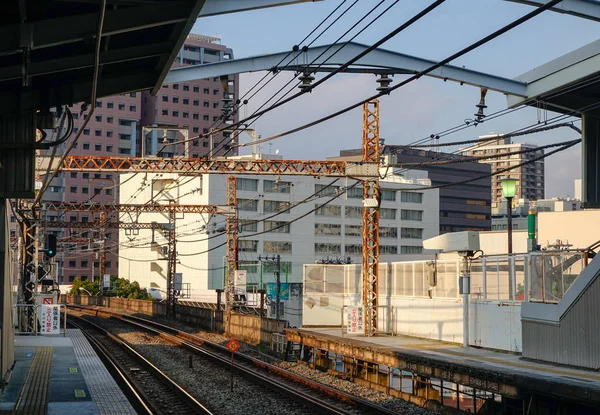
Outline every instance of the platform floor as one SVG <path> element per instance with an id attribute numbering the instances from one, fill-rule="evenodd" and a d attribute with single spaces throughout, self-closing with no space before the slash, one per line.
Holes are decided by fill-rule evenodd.
<path id="1" fill-rule="evenodd" d="M 474 348 L 464 348 L 454 344 L 403 336 L 383 336 L 369 337 L 342 335 L 340 328 L 305 328 L 301 329 L 290 329 L 300 334 L 311 335 L 323 340 L 347 343 L 360 347 L 367 347 L 384 352 L 391 352 L 401 356 L 425 358 L 431 361 L 433 365 L 443 365 L 449 363 L 469 369 L 485 370 L 490 373 L 504 374 L 508 376 L 517 376 L 523 381 L 529 380 L 538 383 L 543 382 L 551 387 L 556 387 L 576 389 L 588 396 L 596 396 L 600 399 L 600 373 L 596 372 L 522 360 L 519 355 Z"/>
<path id="2" fill-rule="evenodd" d="M 0 413 L 65 415 L 126 414 L 135 414 L 135 411 L 82 333 L 76 329 L 69 329 L 66 337 L 26 336 L 15 336 L 15 364 L 12 375 L 0 398 Z"/>

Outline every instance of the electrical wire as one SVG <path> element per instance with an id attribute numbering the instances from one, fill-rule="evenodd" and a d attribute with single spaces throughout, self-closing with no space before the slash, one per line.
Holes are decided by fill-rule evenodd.
<path id="1" fill-rule="evenodd" d="M 550 0 L 550 1 L 518 19 L 475 42 L 446 58 L 413 75 L 396 85 L 392 86 L 386 90 L 379 93 L 314 121 L 284 132 L 269 137 L 254 141 L 253 144 L 259 144 L 277 139 L 309 128 L 335 118 L 363 105 L 364 104 L 388 94 L 424 76 L 438 68 L 448 63 L 485 44 L 531 19 L 546 10 L 558 4 L 561 0 Z M 235 145 L 235 147 L 245 147 L 247 143 Z"/>
<path id="2" fill-rule="evenodd" d="M 77 142 L 83 131 L 83 130 L 89 121 L 95 109 L 96 103 L 97 90 L 100 67 L 100 50 L 102 38 L 102 34 L 107 0 L 101 0 L 100 4 L 101 4 L 97 28 L 94 61 L 94 67 L 92 85 L 90 109 L 88 116 L 85 120 L 83 125 L 61 158 L 57 167 L 51 175 L 48 181 L 42 187 L 36 197 L 32 205 L 34 207 L 39 204 L 41 198 L 50 183 L 58 174 L 65 159 Z"/>

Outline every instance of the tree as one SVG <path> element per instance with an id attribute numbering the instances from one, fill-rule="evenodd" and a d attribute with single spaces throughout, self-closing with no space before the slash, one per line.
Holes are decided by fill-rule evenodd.
<path id="1" fill-rule="evenodd" d="M 77 295 L 81 294 L 86 295 L 90 295 L 88 294 L 94 295 L 98 294 L 99 290 L 99 284 L 96 280 L 95 282 L 87 280 L 83 281 L 77 277 L 73 282 L 72 288 L 69 293 L 69 294 L 73 295 Z M 85 290 L 80 290 L 81 287 Z"/>
<path id="2" fill-rule="evenodd" d="M 114 296 L 124 298 L 148 300 L 152 300 L 152 296 L 144 289 L 142 289 L 137 281 L 131 282 L 125 279 L 112 275 L 111 276 L 111 288 L 112 288 L 106 296 Z M 100 290 L 99 281 L 92 282 L 90 281 L 81 281 L 78 277 L 73 281 L 73 286 L 69 293 L 72 295 L 79 295 L 77 294 L 89 295 L 88 292 L 92 295 L 97 295 Z M 84 288 L 84 290 L 80 290 L 80 288 Z"/>

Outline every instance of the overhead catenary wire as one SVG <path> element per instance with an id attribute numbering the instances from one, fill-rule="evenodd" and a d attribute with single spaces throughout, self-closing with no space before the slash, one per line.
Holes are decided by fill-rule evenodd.
<path id="1" fill-rule="evenodd" d="M 315 126 L 344 114 L 373 100 L 389 94 L 411 82 L 420 78 L 440 67 L 452 61 L 485 44 L 520 25 L 559 3 L 561 0 L 552 0 L 518 19 L 475 42 L 446 58 L 413 75 L 396 85 L 390 87 L 386 90 L 328 115 L 311 122 L 284 132 L 269 137 L 254 141 L 253 144 L 259 144 L 277 139 Z M 239 144 L 235 147 L 242 147 L 248 144 Z"/>

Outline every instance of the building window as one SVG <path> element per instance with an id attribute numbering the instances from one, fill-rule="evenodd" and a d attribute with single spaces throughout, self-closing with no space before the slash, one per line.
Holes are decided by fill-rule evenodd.
<path id="1" fill-rule="evenodd" d="M 414 210 L 402 209 L 401 212 L 401 220 L 403 220 L 422 221 L 423 217 L 423 211 Z M 484 214 L 484 218 L 485 220 L 485 216 Z"/>
<path id="2" fill-rule="evenodd" d="M 112 138 L 113 136 L 113 131 L 110 131 L 110 130 L 106 132 L 106 136 L 109 138 Z"/>
<path id="3" fill-rule="evenodd" d="M 361 255 L 362 253 L 362 245 L 359 245 L 355 244 L 353 245 L 345 245 L 345 255 Z"/>
<path id="4" fill-rule="evenodd" d="M 106 189 L 105 192 L 106 195 L 112 195 L 112 189 L 110 188 L 108 189 Z"/>
<path id="5" fill-rule="evenodd" d="M 89 150 L 90 148 L 90 143 L 83 143 L 83 149 L 85 150 Z"/>
<path id="6" fill-rule="evenodd" d="M 380 219 L 386 219 L 395 220 L 396 218 L 396 209 L 392 209 L 382 208 L 380 210 Z"/>
<path id="7" fill-rule="evenodd" d="M 413 192 L 401 191 L 401 200 L 402 202 L 415 203 L 422 203 L 423 197 L 423 193 Z"/>
<path id="8" fill-rule="evenodd" d="M 199 114 L 197 113 L 193 113 L 193 119 L 195 120 L 199 120 Z"/>
<path id="9" fill-rule="evenodd" d="M 401 246 L 401 254 L 422 254 L 423 250 L 424 249 L 420 246 Z M 380 254 L 381 252 L 381 246 L 380 248 Z"/>
<path id="10" fill-rule="evenodd" d="M 175 103 L 179 103 L 179 97 L 172 97 L 172 102 Z"/>
<path id="11" fill-rule="evenodd" d="M 398 247 L 395 245 L 380 245 L 379 248 L 379 253 L 382 255 L 396 255 L 398 252 Z"/>
<path id="12" fill-rule="evenodd" d="M 199 106 L 199 100 L 195 99 L 194 101 L 193 99 L 193 105 L 195 106 Z"/>
<path id="13" fill-rule="evenodd" d="M 345 231 L 344 229 L 345 236 L 362 236 L 362 226 L 358 225 L 345 225 Z"/>
<path id="14" fill-rule="evenodd" d="M 107 123 L 114 123 L 114 117 L 110 116 L 111 117 L 107 117 Z"/>
<path id="15" fill-rule="evenodd" d="M 84 172 L 83 174 L 82 172 L 82 178 L 87 180 L 88 178 L 89 180 L 89 174 L 88 172 Z"/>
<path id="16" fill-rule="evenodd" d="M 420 239 L 422 239 L 423 235 L 423 229 L 419 228 L 406 228 L 402 227 L 401 230 L 401 238 Z"/>
<path id="17" fill-rule="evenodd" d="M 162 102 L 168 102 L 168 95 L 163 95 L 162 98 Z"/>
<path id="18" fill-rule="evenodd" d="M 256 240 L 250 240 L 242 239 L 238 241 L 238 251 L 243 252 L 257 252 L 258 248 L 258 241 Z"/>
<path id="19" fill-rule="evenodd" d="M 258 211 L 258 200 L 244 199 L 240 199 L 239 197 L 236 201 L 237 209 L 240 211 L 250 211 L 254 212 Z"/>
<path id="20" fill-rule="evenodd" d="M 135 98 L 136 96 L 136 92 L 131 93 L 130 94 L 129 93 L 130 97 Z"/>
<path id="21" fill-rule="evenodd" d="M 95 144 L 95 151 L 102 151 L 102 145 L 100 144 Z"/>
<path id="22" fill-rule="evenodd" d="M 218 109 L 219 107 L 219 102 L 213 102 L 213 107 L 214 109 Z"/>
<path id="23" fill-rule="evenodd" d="M 288 207 L 289 209 L 290 204 L 289 202 L 279 201 L 264 200 L 264 202 L 263 211 L 267 213 L 278 212 L 289 213 Z"/>
<path id="24" fill-rule="evenodd" d="M 315 235 L 336 236 L 341 235 L 341 225 L 321 223 L 315 223 L 314 227 L 315 231 L 314 230 Z"/>
<path id="25" fill-rule="evenodd" d="M 203 119 L 204 121 L 208 121 L 210 120 L 209 115 L 205 114 L 203 115 Z"/>
<path id="26" fill-rule="evenodd" d="M 127 148 L 120 148 L 119 146 L 118 151 L 118 153 L 121 154 L 125 155 L 126 154 L 130 154 L 131 152 L 131 150 Z"/>
<path id="27" fill-rule="evenodd" d="M 131 140 L 131 135 L 129 134 L 119 134 L 119 139 L 122 140 Z"/>
<path id="28" fill-rule="evenodd" d="M 381 200 L 388 201 L 396 201 L 396 190 L 384 189 L 381 191 Z"/>
<path id="29" fill-rule="evenodd" d="M 183 118 L 189 119 L 189 113 L 187 112 L 183 112 L 182 114 Z"/>
<path id="30" fill-rule="evenodd" d="M 240 232 L 257 232 L 258 230 L 258 222 L 254 220 L 238 220 Z"/>
<path id="31" fill-rule="evenodd" d="M 189 105 L 189 99 L 187 98 L 183 98 L 183 104 L 185 105 Z"/>
<path id="32" fill-rule="evenodd" d="M 96 103 L 96 107 L 98 108 L 102 108 L 102 102 L 101 100 L 97 100 Z"/>
<path id="33" fill-rule="evenodd" d="M 71 186 L 70 188 L 70 192 L 73 193 L 77 193 L 77 186 Z"/>
<path id="34" fill-rule="evenodd" d="M 363 188 L 361 187 L 353 187 L 348 189 L 347 188 L 346 194 L 348 198 L 358 199 L 362 199 L 363 197 Z"/>
<path id="35" fill-rule="evenodd" d="M 254 179 L 238 178 L 236 181 L 236 189 L 242 191 L 257 191 L 258 189 L 258 180 Z"/>
<path id="36" fill-rule="evenodd" d="M 101 137 L 102 135 L 102 130 L 96 129 L 95 132 L 95 136 L 97 137 Z"/>
<path id="37" fill-rule="evenodd" d="M 107 145 L 106 147 L 106 151 L 109 152 L 113 152 L 113 146 L 111 145 Z"/>
<path id="38" fill-rule="evenodd" d="M 178 90 L 179 88 L 179 84 L 173 84 L 172 87 L 174 90 Z"/>
<path id="39" fill-rule="evenodd" d="M 339 217 L 341 216 L 341 206 L 337 205 L 327 205 L 319 207 L 318 206 L 320 205 L 315 205 L 316 208 L 315 213 L 316 216 L 320 216 Z"/>
<path id="40" fill-rule="evenodd" d="M 210 102 L 208 101 L 204 101 L 203 103 L 203 107 L 208 108 L 210 108 Z"/>
<path id="41" fill-rule="evenodd" d="M 208 87 L 204 87 L 206 88 L 203 88 L 203 93 L 206 94 L 210 94 L 210 89 Z"/>
<path id="42" fill-rule="evenodd" d="M 162 115 L 164 115 L 168 116 L 169 112 L 168 113 L 168 109 L 162 109 Z"/>
<path id="43" fill-rule="evenodd" d="M 102 115 L 96 115 L 95 118 L 96 122 L 102 122 Z"/>
<path id="44" fill-rule="evenodd" d="M 74 260 L 69 260 L 69 267 L 73 268 L 76 267 L 76 261 Z"/>
<path id="45" fill-rule="evenodd" d="M 265 232 L 284 233 L 290 233 L 291 224 L 289 222 L 277 221 L 265 221 L 264 224 L 264 228 Z"/>
<path id="46" fill-rule="evenodd" d="M 319 184 L 315 184 L 315 193 L 319 196 L 329 196 L 338 194 L 340 188 L 339 186 L 335 186 Z"/>
<path id="47" fill-rule="evenodd" d="M 89 128 L 85 128 L 83 132 L 83 135 L 88 135 L 90 134 L 90 130 Z"/>
<path id="48" fill-rule="evenodd" d="M 195 126 L 193 128 L 193 133 L 199 133 L 199 127 Z"/>
<path id="49" fill-rule="evenodd" d="M 284 253 L 292 254 L 292 242 L 280 241 L 263 241 L 263 251 L 266 253 Z"/>
<path id="50" fill-rule="evenodd" d="M 125 110 L 125 104 L 118 104 L 118 109 L 121 110 Z"/>
<path id="51" fill-rule="evenodd" d="M 88 267 L 88 260 L 81 260 L 80 265 L 81 263 L 81 267 Z"/>
<path id="52" fill-rule="evenodd" d="M 172 111 L 172 115 L 173 117 L 177 117 L 179 116 L 179 112 L 177 111 Z"/>
<path id="53" fill-rule="evenodd" d="M 286 193 L 286 194 L 290 193 L 291 182 L 283 181 L 278 181 L 264 180 L 263 184 L 264 192 L 267 193 Z"/>
<path id="54" fill-rule="evenodd" d="M 315 243 L 314 246 L 314 252 L 315 254 L 326 255 L 341 255 L 341 244 L 325 243 Z"/>
<path id="55" fill-rule="evenodd" d="M 382 238 L 397 238 L 398 236 L 396 227 L 380 227 L 379 232 L 379 237 Z"/>
<path id="56" fill-rule="evenodd" d="M 199 91 L 199 86 L 195 85 L 197 86 L 193 86 L 193 92 L 198 93 Z"/>
<path id="57" fill-rule="evenodd" d="M 183 91 L 189 91 L 189 89 L 190 89 L 188 84 L 183 84 Z"/>
<path id="58" fill-rule="evenodd" d="M 219 94 L 219 89 L 214 89 L 213 91 L 213 95 L 215 95 L 215 96 Z"/>
<path id="59" fill-rule="evenodd" d="M 70 172 L 70 177 L 73 178 L 77 178 L 77 172 Z"/>
<path id="60" fill-rule="evenodd" d="M 361 218 L 362 216 L 362 209 L 361 207 L 353 206 L 345 206 L 345 217 L 348 218 Z"/>

